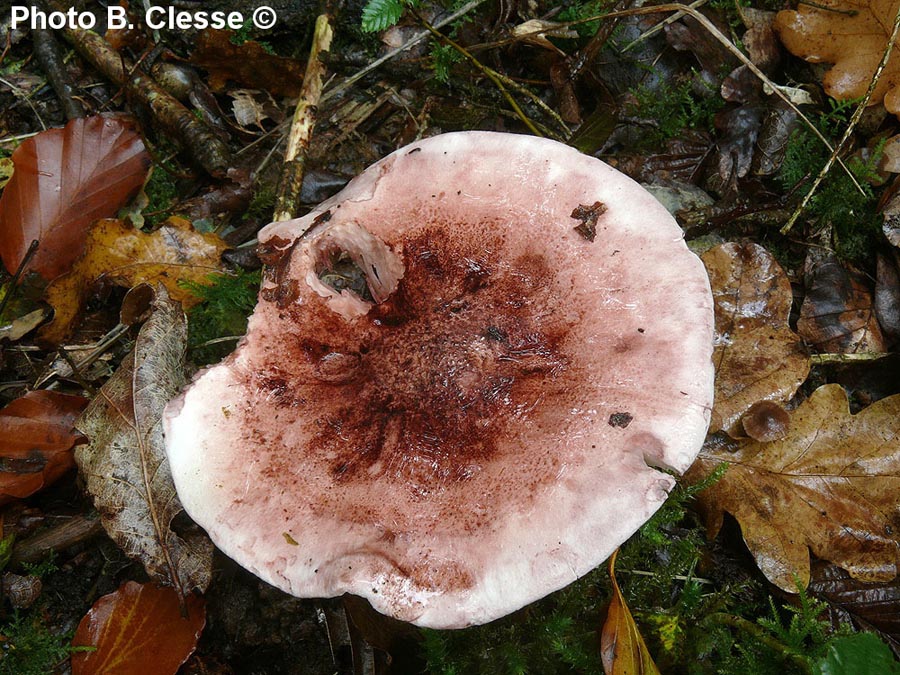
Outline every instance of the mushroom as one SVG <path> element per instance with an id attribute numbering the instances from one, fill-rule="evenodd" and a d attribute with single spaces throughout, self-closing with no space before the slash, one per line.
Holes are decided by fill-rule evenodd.
<path id="1" fill-rule="evenodd" d="M 239 348 L 219 365 L 206 370 L 165 411 L 166 444 L 177 491 L 188 514 L 205 529 L 222 551 L 269 583 L 300 597 L 328 597 L 349 593 L 365 597 L 380 612 L 427 627 L 450 628 L 489 622 L 568 584 L 602 562 L 661 506 L 675 480 L 659 468 L 683 473 L 698 453 L 708 425 L 713 393 L 711 292 L 703 266 L 684 244 L 679 227 L 661 205 L 636 183 L 602 162 L 553 141 L 489 132 L 459 132 L 419 141 L 385 157 L 304 218 L 270 224 L 259 233 L 260 254 L 268 266 L 255 312 Z"/>

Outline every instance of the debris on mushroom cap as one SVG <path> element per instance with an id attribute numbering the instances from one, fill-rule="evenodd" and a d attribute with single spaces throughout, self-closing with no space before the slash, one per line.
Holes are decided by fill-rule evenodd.
<path id="1" fill-rule="evenodd" d="M 165 429 L 171 467 L 182 504 L 224 552 L 267 581 L 297 596 L 324 597 L 350 592 L 367 598 L 377 610 L 427 627 L 460 627 L 496 619 L 569 583 L 595 567 L 657 510 L 675 481 L 653 466 L 683 471 L 692 463 L 704 439 L 712 401 L 713 303 L 704 267 L 683 243 L 681 230 L 661 205 L 637 184 L 600 161 L 553 141 L 489 132 L 459 132 L 420 141 L 385 157 L 304 218 L 268 225 L 259 235 L 267 272 L 246 336 L 235 353 L 204 373 L 166 410 Z"/>

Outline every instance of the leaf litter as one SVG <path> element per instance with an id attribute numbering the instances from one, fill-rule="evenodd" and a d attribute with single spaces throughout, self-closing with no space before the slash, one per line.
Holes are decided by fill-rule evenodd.
<path id="1" fill-rule="evenodd" d="M 760 569 L 786 591 L 793 593 L 809 566 L 809 549 L 821 558 L 834 559 L 852 572 L 823 590 L 814 570 L 809 591 L 862 613 L 872 589 L 890 589 L 895 581 L 863 582 L 890 576 L 889 550 L 896 552 L 896 470 L 889 456 L 878 466 L 859 455 L 896 443 L 896 386 L 882 386 L 870 408 L 858 411 L 872 397 L 829 366 L 816 365 L 810 379 L 809 348 L 823 358 L 880 356 L 897 342 L 890 320 L 896 307 L 896 251 L 881 252 L 876 276 L 874 266 L 863 266 L 861 275 L 845 261 L 807 255 L 809 248 L 834 244 L 829 210 L 812 213 L 792 242 L 772 235 L 818 166 L 799 166 L 794 140 L 800 110 L 768 93 L 775 82 L 789 82 L 782 67 L 786 59 L 771 33 L 772 13 L 741 7 L 736 14 L 720 7 L 683 8 L 692 19 L 667 29 L 667 34 L 640 38 L 645 60 L 628 75 L 615 48 L 606 51 L 564 87 L 548 74 L 550 62 L 575 63 L 593 34 L 585 31 L 583 39 L 575 38 L 572 28 L 603 24 L 590 7 L 565 8 L 574 13 L 551 21 L 531 16 L 520 7 L 514 23 L 541 21 L 542 32 L 529 37 L 546 49 L 491 51 L 491 73 L 506 73 L 541 92 L 538 82 L 550 80 L 559 99 L 550 106 L 579 110 L 593 124 L 589 148 L 641 179 L 691 192 L 678 216 L 689 230 L 732 241 L 704 255 L 717 302 L 717 383 L 713 430 L 729 432 L 712 436 L 691 478 L 716 475 L 717 467 L 730 466 L 724 477 L 700 495 L 711 531 L 720 529 L 726 511 L 735 515 Z M 45 296 L 57 314 L 37 346 L 25 342 L 0 358 L 19 381 L 32 373 L 31 350 L 81 338 L 83 324 L 99 309 L 117 311 L 120 293 L 147 281 L 159 289 L 149 320 L 142 307 L 123 309 L 131 318 L 111 333 L 127 345 L 136 334 L 125 326 L 147 320 L 134 346 L 81 420 L 91 428 L 91 446 L 78 451 L 97 453 L 83 464 L 87 492 L 108 515 L 122 504 L 140 525 L 140 537 L 108 517 L 104 520 L 112 539 L 162 582 L 178 581 L 184 598 L 189 587 L 205 587 L 209 577 L 209 544 L 199 541 L 174 517 L 181 539 L 168 528 L 173 515 L 165 497 L 173 494 L 164 480 L 148 489 L 134 476 L 135 466 L 154 466 L 159 446 L 149 440 L 157 423 L 157 401 L 176 392 L 183 379 L 183 329 L 167 294 L 187 307 L 199 302 L 210 311 L 192 312 L 193 358 L 203 358 L 197 348 L 224 338 L 231 344 L 242 326 L 241 314 L 214 308 L 226 284 L 209 284 L 209 272 L 230 273 L 221 261 L 225 245 L 221 237 L 200 234 L 184 221 L 170 221 L 155 231 L 138 230 L 118 220 L 84 227 L 85 250 L 67 245 L 71 272 L 51 284 Z M 378 81 L 350 78 L 356 84 L 351 101 L 330 97 L 327 88 L 309 154 L 312 170 L 348 177 L 387 149 L 445 128 L 507 128 L 522 131 L 525 116 L 536 120 L 534 130 L 556 129 L 556 121 L 525 101 L 520 116 L 502 108 L 509 100 L 484 95 L 492 89 L 478 81 L 484 50 L 473 50 L 474 59 L 447 61 L 448 90 L 429 80 L 429 60 L 454 49 L 424 50 L 415 59 L 385 63 Z M 233 43 L 226 35 L 200 37 L 212 45 L 208 77 L 223 96 L 248 104 L 240 117 L 217 125 L 219 136 L 232 135 L 241 124 L 256 126 L 254 144 L 242 150 L 252 161 L 241 167 L 244 176 L 277 163 L 277 133 L 266 132 L 291 112 L 276 100 L 300 82 L 299 62 L 289 59 L 269 58 L 262 42 Z M 680 581 L 666 577 L 668 598 L 635 606 L 646 653 L 694 654 L 692 664 L 705 669 L 717 653 L 719 667 L 734 663 L 735 654 L 690 650 L 709 643 L 710 636 L 737 643 L 740 633 L 711 628 L 706 641 L 687 639 L 692 622 L 705 626 L 709 616 L 692 615 L 703 604 L 695 590 L 695 571 L 720 580 L 699 558 L 679 569 Z M 569 668 L 565 672 L 597 672 L 600 650 L 580 651 L 569 638 L 579 619 L 562 613 L 563 602 L 537 632 L 545 643 L 532 662 L 522 662 L 509 635 L 523 634 L 525 615 L 542 616 L 538 609 L 526 611 L 488 648 L 508 669 L 538 673 L 556 672 L 540 659 L 555 653 Z M 216 626 L 209 643 L 262 646 L 272 654 L 278 629 L 248 637 L 245 618 L 259 607 L 276 603 L 226 564 L 224 577 L 207 587 Z M 674 554 L 658 547 L 620 575 L 623 586 L 594 578 L 580 593 L 582 611 L 591 611 L 594 631 L 600 595 L 635 602 L 631 574 L 659 575 L 660 559 Z M 346 672 L 382 672 L 376 652 L 358 636 L 348 642 L 329 629 L 338 651 L 352 649 L 355 662 Z M 503 29 L 487 20 L 474 26 L 453 25 L 452 39 L 467 48 L 490 42 Z M 657 98 L 679 112 L 665 132 L 671 135 L 650 147 L 635 145 L 648 128 L 663 129 L 667 105 L 651 113 L 627 107 L 637 99 L 642 107 Z M 792 76 L 808 77 L 801 87 L 775 87 L 776 96 L 796 98 L 809 90 L 805 113 L 818 114 L 812 75 L 790 70 Z M 231 243 L 244 243 L 254 232 L 240 232 L 240 214 L 229 214 L 227 206 L 215 213 L 233 220 L 225 229 Z M 691 514 L 670 522 L 663 534 L 678 547 Z M 860 645 L 834 642 L 827 658 L 858 658 Z M 742 21 L 745 56 L 717 31 L 728 24 L 734 34 Z M 344 75 L 357 55 L 337 49 L 329 66 Z M 870 497 L 877 507 L 862 515 L 847 495 L 875 491 Z M 52 381 L 75 392 L 82 381 L 76 366 Z M 884 207 L 884 231 L 894 246 L 896 226 L 890 202 Z M 703 549 L 714 565 L 722 563 L 721 543 L 727 541 L 729 525 L 711 549 Z M 776 184 L 787 163 L 798 178 L 787 190 Z M 222 667 L 218 655 L 200 652 L 199 668 Z M 850 383 L 852 415 L 845 395 L 833 384 L 815 389 L 822 381 Z M 193 331 L 211 315 L 224 326 L 214 332 Z M 802 475 L 796 468 L 817 460 L 826 470 Z M 196 101 L 197 117 L 226 113 Z M 448 653 L 430 653 L 428 663 L 451 664 Z M 205 208 L 218 183 L 192 201 Z M 27 337 L 23 326 L 0 339 L 19 341 Z M 181 44 L 196 62 L 203 57 L 195 44 Z M 292 631 L 308 621 L 315 625 L 315 611 L 292 623 Z M 727 602 L 735 602 L 727 583 L 716 586 Z M 292 55 L 307 52 L 275 43 L 277 52 Z M 889 612 L 900 604 L 888 590 L 884 596 Z M 262 92 L 242 92 L 233 83 L 246 82 Z M 628 667 L 627 656 L 608 664 L 611 669 Z M 801 517 L 786 515 L 787 505 L 797 504 Z M 839 523 L 856 535 L 854 542 L 842 536 Z M 672 41 L 686 50 L 675 54 L 664 46 Z M 772 639 L 790 638 L 789 632 L 770 631 Z M 138 386 L 148 374 L 156 380 L 149 388 Z M 151 610 L 139 610 L 153 621 L 164 621 Z M 382 647 L 392 658 L 402 657 L 395 647 Z M 890 69 L 881 77 L 880 87 L 892 82 Z M 281 77 L 289 60 L 296 76 Z M 746 649 L 760 658 L 765 645 Z M 823 133 L 833 143 L 838 138 L 833 128 Z M 634 81 L 647 84 L 636 98 Z M 402 3 L 392 3 L 399 17 L 405 11 Z M 858 602 L 840 594 L 859 591 Z M 128 348 L 108 357 L 113 365 Z M 829 672 L 819 659 L 814 672 Z M 623 32 L 631 29 L 627 9 Z M 132 242 L 125 253 L 116 243 Z M 421 672 L 421 665 L 397 672 Z M 231 136 L 232 146 L 247 135 Z M 642 8 L 632 13 L 646 14 L 655 8 Z"/>

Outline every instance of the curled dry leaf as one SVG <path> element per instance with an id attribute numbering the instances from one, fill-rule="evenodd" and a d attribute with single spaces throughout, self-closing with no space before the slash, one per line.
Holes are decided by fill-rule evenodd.
<path id="1" fill-rule="evenodd" d="M 216 235 L 195 232 L 188 221 L 174 217 L 149 235 L 121 221 L 111 219 L 98 221 L 91 230 L 87 241 L 85 253 L 69 274 L 55 280 L 47 287 L 46 300 L 55 310 L 54 319 L 39 332 L 40 339 L 51 344 L 58 344 L 64 339 L 79 316 L 92 292 L 101 285 L 113 285 L 130 288 L 142 283 L 163 284 L 173 300 L 180 301 L 187 307 L 199 300 L 177 284 L 181 280 L 207 284 L 207 275 L 222 271 L 221 255 L 228 246 Z"/>
<path id="2" fill-rule="evenodd" d="M 797 56 L 813 63 L 830 63 L 835 65 L 824 76 L 823 83 L 826 93 L 837 100 L 849 100 L 861 98 L 865 95 L 886 47 L 891 32 L 897 7 L 897 3 L 889 0 L 824 0 L 816 3 L 800 3 L 797 10 L 786 10 L 778 13 L 775 22 L 775 30 L 788 50 Z M 878 82 L 870 101 L 870 106 L 883 102 L 887 110 L 895 114 L 900 113 L 900 53 L 895 49 Z"/>
<path id="3" fill-rule="evenodd" d="M 652 659 L 642 636 L 625 601 L 617 582 L 614 569 L 617 550 L 610 558 L 608 566 L 613 589 L 613 594 L 601 634 L 601 660 L 606 675 L 659 675 L 659 671 Z"/>
<path id="4" fill-rule="evenodd" d="M 202 598 L 192 595 L 186 598 L 183 615 L 179 595 L 171 588 L 129 581 L 113 593 L 100 598 L 80 622 L 72 641 L 72 647 L 92 647 L 96 649 L 74 652 L 71 661 L 73 675 L 115 674 L 120 675 L 174 675 L 193 652 L 206 621 L 205 603 Z"/>
<path id="5" fill-rule="evenodd" d="M 885 352 L 885 341 L 875 314 L 873 294 L 868 287 L 863 276 L 846 268 L 833 253 L 810 252 L 805 264 L 806 294 L 801 307 L 797 328 L 800 334 L 811 347 L 820 352 L 847 353 Z"/>
<path id="6" fill-rule="evenodd" d="M 900 250 L 894 249 L 888 252 L 877 254 L 876 281 L 874 303 L 876 316 L 886 338 L 893 344 L 900 342 Z"/>
<path id="7" fill-rule="evenodd" d="M 896 577 L 900 550 L 896 534 L 900 526 L 900 505 L 896 499 L 900 489 L 900 394 L 883 399 L 852 416 L 845 391 L 837 384 L 824 385 L 792 413 L 791 428 L 785 439 L 763 444 L 754 441 L 730 442 L 721 437 L 711 437 L 687 477 L 695 482 L 710 474 L 722 461 L 729 464 L 726 474 L 697 498 L 706 514 L 708 532 L 712 537 L 719 531 L 726 510 L 739 521 L 743 536 L 760 569 L 771 582 L 788 592 L 796 592 L 798 582 L 805 587 L 810 579 L 809 549 L 818 557 L 838 564 L 859 581 L 884 581 Z"/>
<path id="8" fill-rule="evenodd" d="M 809 360 L 799 337 L 787 326 L 793 294 L 785 272 L 765 249 L 755 244 L 726 243 L 709 250 L 701 257 L 707 269 L 713 292 L 716 329 L 716 340 L 713 358 L 716 368 L 716 385 L 710 432 L 724 430 L 734 437 L 743 435 L 740 423 L 742 415 L 760 400 L 784 402 L 791 398 L 809 374 Z"/>
<path id="9" fill-rule="evenodd" d="M 152 315 L 140 330 L 134 348 L 92 401 L 77 423 L 78 429 L 88 436 L 90 443 L 77 449 L 76 459 L 107 533 L 129 556 L 141 561 L 152 579 L 174 585 L 183 595 L 192 589 L 205 590 L 210 580 L 212 545 L 204 533 L 192 532 L 181 537 L 170 528 L 171 521 L 182 509 L 176 494 L 164 448 L 161 417 L 163 408 L 179 391 L 185 380 L 183 370 L 186 345 L 186 321 L 180 305 L 169 298 L 163 287 L 158 287 Z"/>
<path id="10" fill-rule="evenodd" d="M 0 410 L 0 505 L 16 498 L 24 498 L 36 492 L 57 479 L 74 466 L 72 447 L 84 438 L 74 427 L 75 421 L 88 402 L 86 398 L 43 390 L 30 392 Z"/>
<path id="11" fill-rule="evenodd" d="M 40 245 L 28 268 L 51 280 L 69 271 L 82 252 L 91 224 L 98 219 L 112 216 L 136 194 L 146 178 L 150 161 L 139 135 L 128 118 L 98 116 L 70 121 L 65 128 L 48 130 L 24 141 L 13 154 L 15 170 L 0 199 L 0 255 L 7 270 L 12 274 L 21 264 L 32 241 L 38 240 Z"/>

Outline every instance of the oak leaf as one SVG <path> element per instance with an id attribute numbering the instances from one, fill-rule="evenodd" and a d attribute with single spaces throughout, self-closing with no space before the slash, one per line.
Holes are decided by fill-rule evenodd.
<path id="1" fill-rule="evenodd" d="M 882 399 L 852 416 L 846 394 L 840 385 L 830 384 L 819 388 L 792 413 L 792 427 L 785 438 L 769 443 L 728 441 L 723 437 L 710 437 L 688 474 L 689 481 L 698 482 L 725 461 L 729 468 L 720 480 L 697 496 L 706 515 L 708 534 L 713 537 L 721 527 L 726 510 L 738 520 L 745 542 L 767 579 L 787 592 L 796 592 L 798 583 L 805 587 L 810 579 L 810 552 L 847 570 L 854 578 L 866 581 L 884 581 L 896 577 L 900 550 L 897 534 L 900 529 L 900 451 L 900 394 Z"/>
<path id="2" fill-rule="evenodd" d="M 708 272 L 713 293 L 715 320 L 715 343 L 713 359 L 716 367 L 715 393 L 710 432 L 724 430 L 734 437 L 743 436 L 740 423 L 742 415 L 756 403 L 763 400 L 785 402 L 791 398 L 809 374 L 809 360 L 800 338 L 788 326 L 792 297 L 791 287 L 785 272 L 765 249 L 755 244 L 726 243 L 709 250 L 701 256 Z"/>
<path id="3" fill-rule="evenodd" d="M 75 421 L 88 402 L 85 398 L 56 392 L 39 390 L 30 392 L 8 404 L 0 412 L 0 505 L 13 499 L 27 497 L 53 482 L 75 466 L 72 450 L 76 443 L 85 440 L 75 428 Z"/>
<path id="4" fill-rule="evenodd" d="M 140 137 L 129 120 L 120 116 L 96 116 L 72 121 L 64 128 L 48 130 L 26 140 L 13 153 L 14 173 L 0 197 L 0 256 L 9 273 L 15 272 L 25 257 L 32 240 L 39 240 L 39 247 L 28 267 L 49 281 L 69 271 L 83 250 L 89 227 L 96 220 L 112 216 L 136 194 L 146 179 L 150 161 Z"/>
<path id="5" fill-rule="evenodd" d="M 865 95 L 884 53 L 898 7 L 897 0 L 823 0 L 816 3 L 800 3 L 797 10 L 785 10 L 778 13 L 775 22 L 775 30 L 788 50 L 795 55 L 813 63 L 830 63 L 834 66 L 824 76 L 823 85 L 827 94 L 837 100 L 859 99 Z M 900 55 L 895 48 L 879 80 L 870 101 L 870 106 L 883 102 L 888 111 L 895 114 L 900 113 Z"/>
<path id="6" fill-rule="evenodd" d="M 184 363 L 187 335 L 186 320 L 179 304 L 168 297 L 164 288 L 159 287 L 153 305 L 153 312 L 138 334 L 134 349 L 91 402 L 76 424 L 77 428 L 89 438 L 90 443 L 77 449 L 75 457 L 107 534 L 131 557 L 141 561 L 151 578 L 174 586 L 184 596 L 192 589 L 205 590 L 210 580 L 212 545 L 206 535 L 198 531 L 180 536 L 170 528 L 172 520 L 182 509 L 176 493 L 164 447 L 162 424 L 163 409 L 185 383 Z"/>
<path id="7" fill-rule="evenodd" d="M 94 648 L 89 650 L 77 650 L 73 655 L 71 661 L 73 675 L 115 674 L 120 675 L 174 675 L 195 649 L 206 620 L 205 603 L 202 598 L 192 595 L 186 598 L 183 615 L 179 596 L 174 589 L 129 581 L 116 591 L 98 599 L 79 624 L 72 642 L 73 648 Z"/>
<path id="8" fill-rule="evenodd" d="M 188 221 L 174 216 L 152 233 L 145 233 L 121 221 L 111 219 L 98 221 L 90 231 L 84 256 L 78 261 L 70 273 L 53 281 L 46 290 L 46 300 L 55 310 L 54 319 L 39 332 L 40 340 L 56 345 L 64 339 L 79 316 L 92 292 L 103 284 L 131 288 L 141 283 L 164 284 L 171 298 L 188 307 L 200 301 L 178 282 L 208 283 L 207 276 L 223 270 L 220 259 L 227 246 L 221 238 L 214 234 L 195 232 Z"/>

